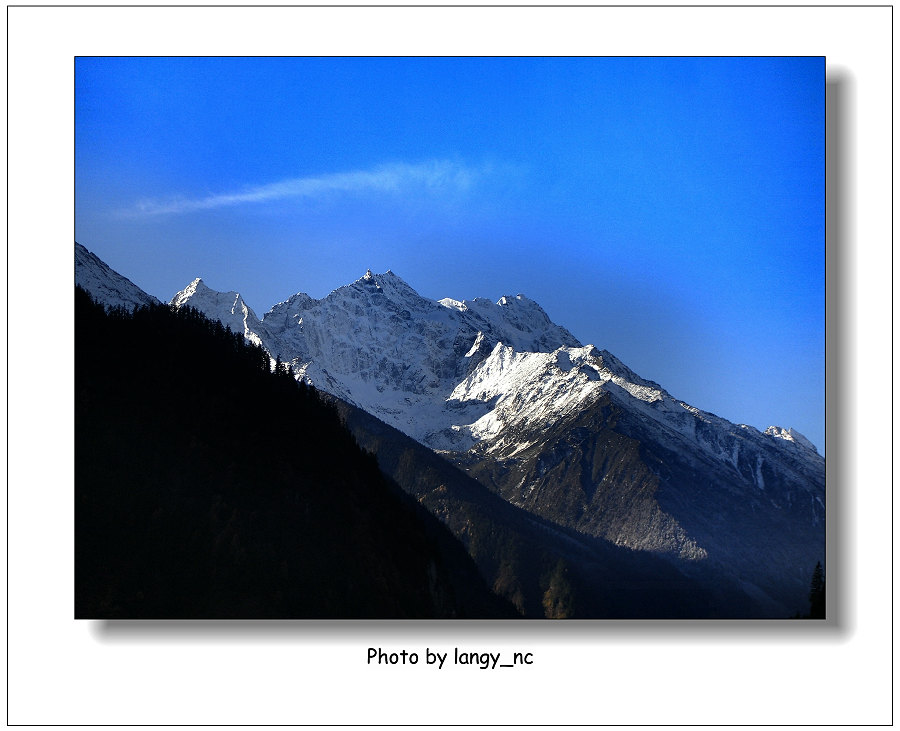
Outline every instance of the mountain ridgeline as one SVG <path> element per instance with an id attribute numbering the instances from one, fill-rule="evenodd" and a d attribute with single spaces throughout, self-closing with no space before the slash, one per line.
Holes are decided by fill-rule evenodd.
<path id="1" fill-rule="evenodd" d="M 641 378 L 610 353 L 581 343 L 526 296 L 507 296 L 497 300 L 424 299 L 397 275 L 370 273 L 318 300 L 300 292 L 258 318 L 237 292 L 216 292 L 197 279 L 172 298 L 169 315 L 202 313 L 256 360 L 252 370 L 266 377 L 274 362 L 274 378 L 316 407 L 302 418 L 293 402 L 277 413 L 221 412 L 221 401 L 258 402 L 258 377 L 235 371 L 222 353 L 190 350 L 187 343 L 138 353 L 77 335 L 76 352 L 103 347 L 107 358 L 129 372 L 146 360 L 148 370 L 160 369 L 155 350 L 170 352 L 168 368 L 209 371 L 212 420 L 187 411 L 180 443 L 203 444 L 208 430 L 228 425 L 227 457 L 190 481 L 170 470 L 158 484 L 185 484 L 184 496 L 205 490 L 221 499 L 220 481 L 232 486 L 240 473 L 240 505 L 230 505 L 236 525 L 257 514 L 258 478 L 245 466 L 259 459 L 263 485 L 300 468 L 274 468 L 273 463 L 312 444 L 323 460 L 305 483 L 333 496 L 332 502 L 293 498 L 328 519 L 369 510 L 334 485 L 359 484 L 341 472 L 358 461 L 329 454 L 311 432 L 320 418 L 343 433 L 327 444 L 350 442 L 370 472 L 377 465 L 386 488 L 414 517 L 407 546 L 430 556 L 413 538 L 422 533 L 439 556 L 425 567 L 430 583 L 421 581 L 422 564 L 404 564 L 397 544 L 384 556 L 379 538 L 362 539 L 384 567 L 366 572 L 381 577 L 389 565 L 420 588 L 396 596 L 417 596 L 415 608 L 335 608 L 348 598 L 336 594 L 322 615 L 499 616 L 509 612 L 528 617 L 788 617 L 808 613 L 810 572 L 824 557 L 825 462 L 808 441 L 794 430 L 771 427 L 764 432 L 730 422 L 671 397 L 658 383 Z M 76 244 L 76 281 L 107 306 L 147 305 L 146 294 Z M 286 539 L 249 558 L 231 543 L 242 562 L 299 561 L 299 546 Z M 299 514 L 271 504 L 270 511 L 287 534 Z M 235 617 L 249 610 L 234 597 L 255 595 L 235 590 L 224 602 Z M 288 574 L 278 574 L 267 587 L 284 595 Z M 243 437 L 249 421 L 264 426 L 267 436 Z M 164 463 L 186 457 L 171 444 L 163 448 Z M 77 456 L 104 449 L 78 438 Z M 129 328 L 159 308 L 146 306 L 129 319 Z M 215 523 L 189 545 L 204 544 L 220 527 Z M 297 605 L 281 603 L 273 613 L 292 617 Z M 212 561 L 214 577 L 233 564 Z M 86 365 L 76 372 L 77 386 L 89 378 Z M 346 544 L 341 555 L 352 556 L 361 546 Z M 325 569 L 303 582 L 324 582 Z M 111 404 L 104 403 L 95 415 L 98 424 Z M 130 555 L 148 540 L 146 535 L 125 553 Z"/>

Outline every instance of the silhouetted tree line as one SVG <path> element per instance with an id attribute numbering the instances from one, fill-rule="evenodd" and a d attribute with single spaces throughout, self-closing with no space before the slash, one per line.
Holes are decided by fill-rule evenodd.
<path id="1" fill-rule="evenodd" d="M 811 576 L 810 585 L 808 596 L 810 608 L 808 613 L 799 612 L 791 617 L 793 619 L 826 619 L 825 592 L 825 581 L 824 570 L 820 560 L 816 565 Z"/>
<path id="2" fill-rule="evenodd" d="M 443 526 L 380 473 L 375 457 L 359 447 L 332 406 L 313 389 L 297 382 L 280 359 L 273 369 L 265 351 L 191 308 L 174 309 L 164 306 L 108 310 L 76 288 L 75 331 L 75 616 L 82 618 L 192 618 L 510 616 L 511 608 L 486 589 L 469 557 Z"/>
<path id="3" fill-rule="evenodd" d="M 824 571 L 821 562 L 817 562 L 811 580 L 809 597 L 810 603 L 810 613 L 809 618 L 816 619 L 823 619 L 826 617 L 825 606 L 825 580 Z"/>

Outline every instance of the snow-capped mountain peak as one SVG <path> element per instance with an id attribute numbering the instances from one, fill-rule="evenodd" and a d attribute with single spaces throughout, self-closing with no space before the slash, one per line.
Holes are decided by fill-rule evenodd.
<path id="1" fill-rule="evenodd" d="M 211 319 L 218 320 L 235 332 L 243 334 L 248 340 L 257 344 L 261 344 L 258 332 L 260 322 L 252 309 L 248 307 L 239 293 L 235 291 L 219 292 L 208 287 L 198 276 L 188 285 L 174 295 L 169 303 L 177 308 L 189 306 L 199 311 Z"/>
<path id="2" fill-rule="evenodd" d="M 175 307 L 189 305 L 263 345 L 272 355 L 291 365 L 296 375 L 375 414 L 419 440 L 428 443 L 428 435 L 443 432 L 449 420 L 445 412 L 447 399 L 457 385 L 500 345 L 517 353 L 550 353 L 561 347 L 580 347 L 578 340 L 564 328 L 554 324 L 538 304 L 523 295 L 501 297 L 497 302 L 487 299 L 434 301 L 421 296 L 391 269 L 379 275 L 368 269 L 362 277 L 318 300 L 300 292 L 270 309 L 260 322 L 236 292 L 216 292 L 197 278 L 171 300 Z"/>
<path id="3" fill-rule="evenodd" d="M 171 303 L 177 307 L 180 307 L 187 303 L 190 298 L 195 296 L 198 292 L 213 292 L 205 284 L 201 278 L 197 277 L 184 288 L 173 296 Z"/>
<path id="4" fill-rule="evenodd" d="M 439 450 L 463 451 L 477 445 L 495 455 L 512 455 L 530 438 L 527 433 L 588 407 L 606 394 L 616 403 L 652 423 L 677 444 L 695 443 L 714 461 L 732 463 L 737 450 L 799 445 L 803 463 L 823 459 L 799 432 L 772 427 L 763 434 L 751 427 L 741 427 L 676 399 L 655 382 L 640 377 L 609 351 L 580 343 L 568 330 L 552 322 L 540 305 L 522 294 L 469 300 L 424 298 L 392 270 L 377 275 L 368 268 L 363 276 L 317 300 L 301 292 L 274 306 L 260 322 L 237 292 L 215 292 L 197 278 L 171 300 L 174 306 L 191 305 L 265 347 L 272 355 L 291 365 L 295 375 L 368 411 L 426 445 Z"/>
<path id="5" fill-rule="evenodd" d="M 98 257 L 76 242 L 75 247 L 75 283 L 91 294 L 94 299 L 108 307 L 123 307 L 129 309 L 146 305 L 160 304 L 158 300 L 144 291 L 125 277 L 113 270 Z"/>
<path id="6" fill-rule="evenodd" d="M 479 297 L 469 300 L 460 300 L 449 298 L 438 300 L 438 304 L 447 309 L 458 313 L 478 328 L 491 343 L 502 342 L 518 351 L 549 352 L 560 346 L 578 347 L 582 344 L 566 329 L 552 322 L 544 310 L 533 300 L 521 295 L 505 295 L 495 302 L 491 299 Z"/>

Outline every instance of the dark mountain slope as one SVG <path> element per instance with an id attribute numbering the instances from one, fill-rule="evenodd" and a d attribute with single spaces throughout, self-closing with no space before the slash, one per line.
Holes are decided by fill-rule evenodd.
<path id="1" fill-rule="evenodd" d="M 374 459 L 357 446 L 332 407 L 285 372 L 270 374 L 268 355 L 188 307 L 176 313 L 163 306 L 107 311 L 76 289 L 75 616 L 81 618 L 515 617 L 512 607 L 487 590 L 469 556 L 442 525 L 382 476 Z"/>
<path id="2" fill-rule="evenodd" d="M 788 617 L 806 607 L 811 568 L 824 558 L 824 506 L 816 498 L 815 485 L 824 495 L 824 479 L 788 464 L 772 470 L 785 447 L 773 442 L 769 452 L 749 451 L 750 458 L 738 451 L 734 462 L 725 462 L 685 448 L 677 433 L 665 433 L 654 423 L 622 408 L 606 393 L 591 406 L 546 428 L 539 442 L 506 459 L 457 454 L 458 464 L 510 502 L 556 523 L 630 547 L 668 557 L 693 575 L 727 575 L 761 603 L 767 616 Z"/>
<path id="3" fill-rule="evenodd" d="M 562 527 L 507 502 L 439 455 L 362 410 L 337 400 L 335 405 L 361 446 L 376 455 L 382 470 L 443 521 L 464 544 L 493 590 L 510 600 L 527 617 L 610 618 L 698 618 L 763 616 L 766 612 L 731 579 L 717 571 L 683 571 L 659 556 L 615 545 L 609 541 Z"/>

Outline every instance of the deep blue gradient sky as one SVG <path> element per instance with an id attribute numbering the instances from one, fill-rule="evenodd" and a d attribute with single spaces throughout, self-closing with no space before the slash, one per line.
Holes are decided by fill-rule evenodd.
<path id="1" fill-rule="evenodd" d="M 240 291 L 258 315 L 300 290 L 318 298 L 364 274 L 391 269 L 426 297 L 466 299 L 524 293 L 583 341 L 612 351 L 641 376 L 657 381 L 675 397 L 736 422 L 798 428 L 824 452 L 824 58 L 291 59 L 79 58 L 75 64 L 76 239 L 151 294 L 166 300 L 198 275 L 214 289 Z"/>

